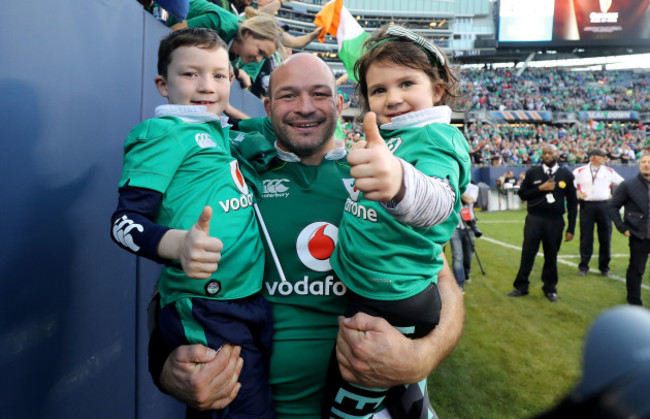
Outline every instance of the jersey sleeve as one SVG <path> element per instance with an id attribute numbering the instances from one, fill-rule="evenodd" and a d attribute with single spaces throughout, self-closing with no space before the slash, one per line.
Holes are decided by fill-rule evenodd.
<path id="1" fill-rule="evenodd" d="M 176 137 L 174 127 L 176 122 L 162 118 L 158 118 L 143 122 L 131 131 L 125 142 L 124 155 L 121 179 L 119 183 L 119 187 L 127 186 L 149 189 L 164 193 L 172 180 L 176 171 L 185 158 L 186 150 L 182 143 Z"/>

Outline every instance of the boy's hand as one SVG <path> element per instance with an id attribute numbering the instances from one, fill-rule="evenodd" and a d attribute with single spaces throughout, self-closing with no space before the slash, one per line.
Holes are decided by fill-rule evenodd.
<path id="1" fill-rule="evenodd" d="M 188 231 L 183 244 L 180 260 L 184 271 L 188 277 L 198 279 L 205 279 L 209 278 L 211 274 L 217 270 L 221 257 L 220 251 L 224 249 L 222 241 L 209 235 L 210 223 L 212 215 L 212 208 L 209 206 L 205 206 L 196 224 Z"/>
<path id="2" fill-rule="evenodd" d="M 364 192 L 364 196 L 369 200 L 385 202 L 395 198 L 399 201 L 403 195 L 403 169 L 399 159 L 394 156 L 380 135 L 376 122 L 376 113 L 368 112 L 364 119 L 365 147 L 361 144 L 351 150 L 347 158 L 351 168 L 350 174 L 356 179 L 355 187 Z"/>

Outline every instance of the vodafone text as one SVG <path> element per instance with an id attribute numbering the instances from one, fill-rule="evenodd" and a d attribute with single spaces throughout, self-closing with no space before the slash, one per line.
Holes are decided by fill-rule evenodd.
<path id="1" fill-rule="evenodd" d="M 239 198 L 232 198 L 228 200 L 224 201 L 219 201 L 219 203 L 225 212 L 227 213 L 231 211 L 236 211 L 242 208 L 246 208 L 253 205 L 253 195 L 254 194 L 250 193 L 246 195 L 242 194 Z"/>
<path id="2" fill-rule="evenodd" d="M 359 204 L 348 197 L 345 204 L 345 211 L 359 218 L 370 221 L 377 224 L 377 213 L 375 209 L 371 208 L 367 208 L 363 205 Z"/>
<path id="3" fill-rule="evenodd" d="M 323 282 L 318 280 L 310 281 L 309 277 L 305 275 L 303 279 L 294 283 L 288 282 L 265 282 L 266 289 L 269 295 L 273 296 L 277 294 L 287 296 L 292 294 L 303 295 L 322 295 L 327 296 L 332 295 L 341 296 L 345 294 L 347 289 L 341 281 L 335 280 L 333 275 L 328 275 Z"/>

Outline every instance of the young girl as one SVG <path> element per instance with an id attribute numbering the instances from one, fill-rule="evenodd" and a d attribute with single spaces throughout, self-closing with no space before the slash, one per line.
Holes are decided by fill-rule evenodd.
<path id="1" fill-rule="evenodd" d="M 351 151 L 348 157 L 354 182 L 347 185 L 350 195 L 346 203 L 335 250 L 331 260 L 332 267 L 348 288 L 350 301 L 346 318 L 360 311 L 375 316 L 381 316 L 407 336 L 417 338 L 427 335 L 438 323 L 442 303 L 437 287 L 437 275 L 444 263 L 442 245 L 448 241 L 459 220 L 460 198 L 470 179 L 470 162 L 467 142 L 459 130 L 450 125 L 451 110 L 447 105 L 455 98 L 458 81 L 441 50 L 415 33 L 393 24 L 374 33 L 365 44 L 366 52 L 354 66 L 358 81 L 358 93 L 367 140 L 366 148 Z M 368 417 L 374 413 L 389 389 L 371 389 L 343 382 L 333 353 L 326 389 L 323 417 Z M 403 417 L 403 413 L 394 413 L 394 417 Z"/>

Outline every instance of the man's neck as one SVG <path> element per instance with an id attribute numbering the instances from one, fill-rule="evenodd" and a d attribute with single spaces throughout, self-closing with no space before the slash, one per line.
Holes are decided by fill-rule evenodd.
<path id="1" fill-rule="evenodd" d="M 591 162 L 591 166 L 592 168 L 599 169 L 601 165 L 593 162 Z"/>
<path id="2" fill-rule="evenodd" d="M 316 166 L 321 164 L 327 153 L 336 148 L 336 143 L 334 139 L 329 141 L 320 149 L 308 156 L 297 156 L 300 160 L 302 164 L 307 165 L 312 165 Z M 279 141 L 276 141 L 276 147 L 285 152 L 295 154 L 291 151 Z"/>

